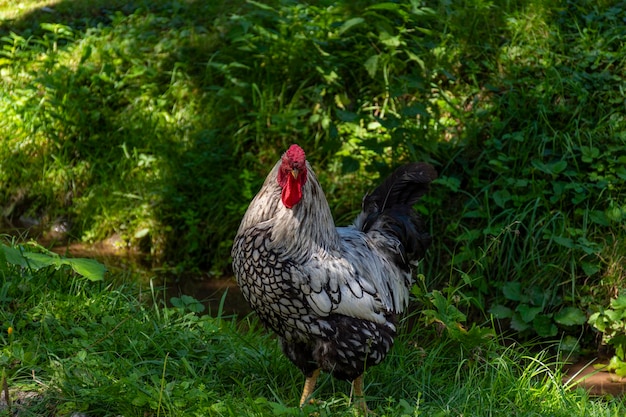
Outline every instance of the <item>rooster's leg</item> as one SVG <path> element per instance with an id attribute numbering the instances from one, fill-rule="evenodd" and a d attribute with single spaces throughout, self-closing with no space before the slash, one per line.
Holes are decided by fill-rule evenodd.
<path id="1" fill-rule="evenodd" d="M 316 369 L 311 376 L 307 377 L 306 378 L 302 395 L 300 401 L 300 407 L 302 407 L 307 399 L 311 396 L 315 387 L 317 379 L 320 373 L 320 369 Z"/>
<path id="2" fill-rule="evenodd" d="M 363 379 L 363 375 L 361 375 L 352 382 L 352 386 L 355 399 L 354 403 L 357 409 L 364 415 L 371 413 L 367 406 L 364 396 L 364 392 L 363 388 L 364 386 Z"/>

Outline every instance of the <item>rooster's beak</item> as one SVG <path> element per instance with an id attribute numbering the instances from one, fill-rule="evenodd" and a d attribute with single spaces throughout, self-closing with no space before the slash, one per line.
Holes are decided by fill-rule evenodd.
<path id="1" fill-rule="evenodd" d="M 293 168 L 291 172 L 291 173 L 295 180 L 296 178 L 297 180 L 297 178 L 299 174 L 299 170 L 297 168 Z"/>

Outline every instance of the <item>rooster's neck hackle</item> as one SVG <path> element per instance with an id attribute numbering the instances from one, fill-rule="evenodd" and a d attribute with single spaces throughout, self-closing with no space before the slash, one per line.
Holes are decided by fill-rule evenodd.
<path id="1" fill-rule="evenodd" d="M 310 254 L 316 252 L 337 249 L 340 245 L 340 240 L 335 227 L 331 212 L 324 194 L 316 176 L 307 161 L 304 172 L 308 181 L 302 186 L 302 196 L 300 201 L 290 209 L 282 205 L 278 213 L 280 220 L 274 227 L 274 232 L 286 238 L 277 238 L 285 245 L 290 245 L 288 251 L 294 253 L 299 251 Z"/>

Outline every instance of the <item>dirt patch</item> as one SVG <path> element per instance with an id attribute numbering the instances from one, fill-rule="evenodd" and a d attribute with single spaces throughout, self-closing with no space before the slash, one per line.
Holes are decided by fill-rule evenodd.
<path id="1" fill-rule="evenodd" d="M 566 375 L 563 380 L 563 383 L 568 386 L 578 386 L 588 391 L 591 395 L 598 396 L 610 395 L 616 397 L 623 396 L 626 392 L 626 378 L 622 378 L 613 373 L 607 372 L 606 367 L 608 361 L 601 361 L 597 359 L 585 360 L 580 361 L 575 364 L 566 366 L 565 371 Z"/>
<path id="2" fill-rule="evenodd" d="M 50 250 L 63 256 L 74 257 L 93 258 L 104 264 L 105 266 L 117 269 L 125 270 L 129 269 L 134 270 L 149 270 L 153 267 L 148 260 L 148 256 L 132 249 L 128 248 L 124 241 L 117 235 L 113 235 L 107 239 L 93 244 L 79 242 L 61 243 L 38 241 L 42 246 L 50 248 Z"/>

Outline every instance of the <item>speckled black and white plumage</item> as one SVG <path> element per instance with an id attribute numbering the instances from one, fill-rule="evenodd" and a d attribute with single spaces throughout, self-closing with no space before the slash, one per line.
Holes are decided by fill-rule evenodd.
<path id="1" fill-rule="evenodd" d="M 308 377 L 319 367 L 340 379 L 353 380 L 361 375 L 367 367 L 380 363 L 391 349 L 396 332 L 396 316 L 406 308 L 412 283 L 412 270 L 430 243 L 430 237 L 412 206 L 428 189 L 428 185 L 437 175 L 429 164 L 420 163 L 403 166 L 363 201 L 363 211 L 352 226 L 335 228 L 326 198 L 308 162 L 301 200 L 288 209 L 280 198 L 283 188 L 277 180 L 284 158 L 275 165 L 247 210 L 234 241 L 232 252 L 234 272 L 244 296 L 265 325 L 279 335 L 284 353 Z"/>

